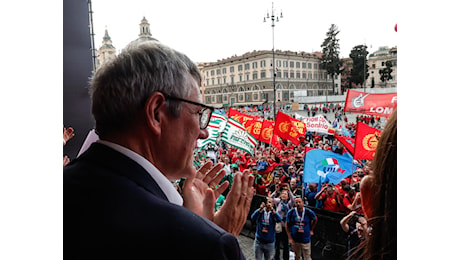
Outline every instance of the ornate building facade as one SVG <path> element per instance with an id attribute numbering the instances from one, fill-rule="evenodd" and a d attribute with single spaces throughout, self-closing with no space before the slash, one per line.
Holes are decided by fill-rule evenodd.
<path id="1" fill-rule="evenodd" d="M 203 97 L 205 103 L 216 107 L 225 106 L 237 107 L 267 103 L 272 104 L 275 96 L 277 105 L 293 102 L 295 90 L 305 90 L 305 96 L 333 95 L 338 93 L 340 83 L 340 75 L 335 76 L 333 87 L 332 79 L 320 65 L 321 52 L 312 53 L 275 50 L 275 74 L 276 95 L 273 86 L 273 71 L 272 66 L 273 54 L 271 50 L 264 50 L 251 52 L 210 63 L 199 63 L 203 79 L 201 89 Z"/>
<path id="2" fill-rule="evenodd" d="M 368 59 L 367 63 L 369 67 L 369 76 L 366 81 L 366 87 L 371 87 L 374 81 L 374 87 L 380 88 L 387 87 L 393 87 L 391 88 L 397 87 L 397 47 L 390 48 L 386 47 L 380 47 L 379 50 L 369 55 L 369 59 Z M 380 70 L 386 67 L 386 62 L 389 61 L 392 63 L 392 74 L 391 72 L 392 79 L 385 83 L 380 80 L 380 75 L 379 70 Z"/>
<path id="3" fill-rule="evenodd" d="M 108 33 L 107 27 L 105 30 L 105 34 L 103 38 L 102 45 L 97 51 L 97 59 L 98 65 L 97 63 L 96 69 L 98 69 L 104 64 L 112 60 L 116 57 L 116 48 L 112 45 L 112 41 Z"/>

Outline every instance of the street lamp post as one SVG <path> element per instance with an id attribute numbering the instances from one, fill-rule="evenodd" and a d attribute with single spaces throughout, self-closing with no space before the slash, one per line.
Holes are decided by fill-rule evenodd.
<path id="1" fill-rule="evenodd" d="M 264 22 L 266 22 L 266 19 L 271 17 L 272 23 L 272 41 L 273 47 L 272 51 L 273 57 L 272 65 L 273 77 L 273 86 L 274 96 L 273 100 L 274 116 L 274 121 L 276 118 L 276 83 L 275 54 L 274 36 L 275 18 L 276 15 L 276 22 L 279 22 L 279 18 L 284 18 L 283 17 L 282 12 L 282 10 L 279 17 L 276 14 L 275 16 L 275 11 L 273 1 L 272 3 L 272 9 L 271 16 L 270 16 L 268 12 L 266 18 L 264 16 Z"/>

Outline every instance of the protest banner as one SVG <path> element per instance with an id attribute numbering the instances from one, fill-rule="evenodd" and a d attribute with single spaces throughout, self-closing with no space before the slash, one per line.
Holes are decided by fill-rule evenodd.
<path id="1" fill-rule="evenodd" d="M 353 160 L 350 156 L 337 154 L 332 152 L 319 149 L 315 149 L 308 147 L 305 150 L 304 164 L 304 168 L 303 183 L 309 183 L 313 182 L 319 184 L 319 187 L 321 187 L 321 183 L 327 182 L 337 184 L 343 179 L 349 176 L 353 173 Z"/>
<path id="2" fill-rule="evenodd" d="M 246 122 L 252 120 L 256 119 L 255 118 L 254 116 L 248 115 L 244 113 L 242 113 L 232 108 L 229 108 L 228 115 L 229 118 L 233 118 L 239 122 L 244 126 L 246 126 Z"/>
<path id="3" fill-rule="evenodd" d="M 306 132 L 305 123 L 289 116 L 281 112 L 278 112 L 276 118 L 275 122 L 274 133 L 280 137 L 291 141 L 295 145 L 299 145 L 300 143 L 299 137 L 305 136 Z"/>
<path id="4" fill-rule="evenodd" d="M 307 131 L 320 133 L 329 134 L 334 134 L 334 130 L 332 128 L 331 124 L 325 119 L 323 115 L 318 115 L 314 117 L 303 117 L 301 122 L 305 123 L 305 124 Z"/>
<path id="5" fill-rule="evenodd" d="M 344 112 L 359 113 L 370 115 L 379 116 L 389 117 L 397 106 L 397 93 L 378 94 L 368 93 L 363 92 L 349 89 L 347 93 L 346 101 L 345 103 Z"/>
<path id="6" fill-rule="evenodd" d="M 361 159 L 372 160 L 374 156 L 378 143 L 378 139 L 380 138 L 381 132 L 380 130 L 373 128 L 362 122 L 357 122 L 357 129 L 355 141 L 355 148 L 353 158 L 356 159 Z"/>
<path id="7" fill-rule="evenodd" d="M 254 149 L 258 141 L 251 135 L 250 135 L 242 124 L 233 118 L 229 118 L 227 122 L 226 126 L 222 135 L 222 141 L 236 148 L 243 150 L 247 152 L 252 156 L 254 155 Z"/>

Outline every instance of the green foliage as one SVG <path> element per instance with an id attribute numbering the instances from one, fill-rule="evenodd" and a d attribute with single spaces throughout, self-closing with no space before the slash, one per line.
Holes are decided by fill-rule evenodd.
<path id="1" fill-rule="evenodd" d="M 334 76 L 341 73 L 342 62 L 339 57 L 340 51 L 339 39 L 336 38 L 339 32 L 338 27 L 334 24 L 332 24 L 328 32 L 326 33 L 326 37 L 321 45 L 323 54 L 321 59 L 321 63 L 323 67 L 331 77 L 333 86 L 334 86 Z"/>
<path id="2" fill-rule="evenodd" d="M 369 75 L 368 70 L 369 66 L 367 64 L 367 56 L 369 52 L 367 50 L 367 46 L 365 45 L 356 45 L 351 51 L 349 56 L 353 61 L 353 66 L 350 73 L 351 75 L 351 82 L 362 86 L 364 81 L 368 78 Z"/>
<path id="3" fill-rule="evenodd" d="M 387 82 L 388 81 L 394 78 L 391 75 L 392 71 L 392 62 L 390 61 L 386 61 L 385 66 L 385 68 L 379 70 L 380 78 L 381 81 L 385 83 L 385 87 Z"/>

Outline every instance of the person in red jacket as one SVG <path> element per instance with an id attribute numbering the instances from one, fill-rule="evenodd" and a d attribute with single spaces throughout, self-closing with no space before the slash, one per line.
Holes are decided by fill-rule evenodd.
<path id="1" fill-rule="evenodd" d="M 338 212 L 340 211 L 340 205 L 339 207 L 340 199 L 340 195 L 335 191 L 335 187 L 331 184 L 326 184 L 316 196 L 315 194 L 315 199 L 318 200 L 322 200 L 323 202 L 323 209 L 331 211 Z"/>

